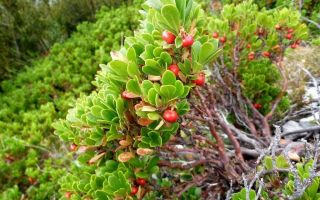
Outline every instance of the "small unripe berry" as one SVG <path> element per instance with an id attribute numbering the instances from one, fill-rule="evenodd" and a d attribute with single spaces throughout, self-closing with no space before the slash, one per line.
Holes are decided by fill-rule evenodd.
<path id="1" fill-rule="evenodd" d="M 169 44 L 173 44 L 175 41 L 176 36 L 172 33 L 168 31 L 165 31 L 162 33 L 162 37 L 165 42 Z"/>
<path id="2" fill-rule="evenodd" d="M 248 44 L 247 43 L 246 48 L 250 49 L 251 48 L 251 44 Z"/>
<path id="3" fill-rule="evenodd" d="M 139 189 L 135 186 L 134 185 L 131 189 L 131 193 L 129 193 L 133 196 L 137 194 L 138 190 Z"/>
<path id="4" fill-rule="evenodd" d="M 146 184 L 146 180 L 142 178 L 138 178 L 136 181 L 137 184 L 141 186 L 144 186 Z M 174 112 L 175 112 L 175 111 L 174 110 Z"/>
<path id="5" fill-rule="evenodd" d="M 74 144 L 71 144 L 69 148 L 71 152 L 72 151 L 76 151 L 77 149 L 77 145 L 73 143 Z"/>
<path id="6" fill-rule="evenodd" d="M 226 36 L 222 36 L 224 37 L 220 37 L 219 41 L 222 43 L 225 43 L 227 39 Z"/>
<path id="7" fill-rule="evenodd" d="M 265 57 L 269 57 L 268 58 L 270 57 L 270 53 L 267 51 L 266 51 L 261 54 Z"/>
<path id="8" fill-rule="evenodd" d="M 205 83 L 205 74 L 203 73 L 199 73 L 197 77 L 197 79 L 193 80 L 193 84 L 194 83 L 199 86 L 203 86 Z"/>
<path id="9" fill-rule="evenodd" d="M 168 122 L 173 123 L 177 121 L 179 116 L 178 115 L 176 111 L 172 110 L 166 110 L 163 115 L 164 120 Z M 138 182 L 136 183 L 140 184 Z M 138 180 L 139 180 L 138 178 L 137 182 Z"/>
<path id="10" fill-rule="evenodd" d="M 281 26 L 278 24 L 276 25 L 275 26 L 276 31 L 277 30 L 281 30 Z"/>
<path id="11" fill-rule="evenodd" d="M 65 194 L 65 198 L 68 199 L 70 199 L 72 195 L 72 193 L 70 192 L 66 192 Z"/>
<path id="12" fill-rule="evenodd" d="M 194 41 L 193 36 L 189 35 L 188 35 L 184 37 L 182 42 L 182 46 L 186 48 L 187 47 L 191 47 L 193 45 Z"/>
<path id="13" fill-rule="evenodd" d="M 174 73 L 176 77 L 177 76 L 178 76 L 180 70 L 179 69 L 178 65 L 176 64 L 171 64 L 168 69 Z"/>
<path id="14" fill-rule="evenodd" d="M 219 33 L 218 32 L 214 32 L 212 35 L 214 39 L 215 37 L 215 39 L 219 38 Z"/>

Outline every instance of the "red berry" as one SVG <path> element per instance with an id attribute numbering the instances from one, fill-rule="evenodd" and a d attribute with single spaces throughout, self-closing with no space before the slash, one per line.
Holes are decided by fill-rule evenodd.
<path id="1" fill-rule="evenodd" d="M 173 72 L 177 77 L 178 75 L 180 70 L 179 69 L 178 65 L 174 64 L 171 64 L 168 69 Z"/>
<path id="2" fill-rule="evenodd" d="M 141 186 L 144 186 L 146 184 L 146 180 L 142 178 L 138 178 L 136 181 L 137 184 Z M 174 111 L 172 112 L 174 112 L 176 116 L 176 120 L 174 121 L 177 121 L 178 116 L 176 112 Z M 167 111 L 171 111 L 172 110 L 168 110 L 166 111 L 165 111 L 164 115 L 165 115 Z M 168 121 L 167 119 L 166 121 Z"/>
<path id="3" fill-rule="evenodd" d="M 212 37 L 216 39 L 219 38 L 219 33 L 218 32 L 214 32 L 212 36 L 214 36 Z"/>
<path id="4" fill-rule="evenodd" d="M 281 30 L 281 26 L 278 24 L 276 25 L 275 26 L 276 31 L 277 30 Z"/>
<path id="5" fill-rule="evenodd" d="M 177 121 L 179 116 L 178 115 L 176 111 L 172 110 L 166 110 L 163 115 L 164 120 L 168 122 L 173 123 Z M 139 185 L 140 185 L 142 184 L 139 184 L 138 179 L 137 182 Z"/>
<path id="6" fill-rule="evenodd" d="M 247 44 L 246 48 L 250 49 L 251 48 L 251 44 Z"/>
<path id="7" fill-rule="evenodd" d="M 251 60 L 253 60 L 255 57 L 255 53 L 254 52 L 250 52 L 248 55 L 248 59 Z"/>
<path id="8" fill-rule="evenodd" d="M 261 109 L 262 107 L 262 105 L 258 103 L 255 103 L 254 106 L 256 109 Z"/>
<path id="9" fill-rule="evenodd" d="M 296 49 L 298 45 L 296 43 L 292 43 L 294 44 L 291 44 L 291 48 L 294 49 Z"/>
<path id="10" fill-rule="evenodd" d="M 288 33 L 288 35 L 287 33 L 285 37 L 290 40 L 291 40 L 293 36 L 292 33 Z"/>
<path id="11" fill-rule="evenodd" d="M 175 41 L 176 36 L 170 32 L 169 31 L 165 31 L 162 33 L 162 37 L 165 42 L 169 44 L 173 44 Z"/>
<path id="12" fill-rule="evenodd" d="M 298 40 L 295 42 L 298 46 L 301 42 L 301 40 Z"/>
<path id="13" fill-rule="evenodd" d="M 287 33 L 293 33 L 294 31 L 294 29 L 290 28 L 287 30 Z"/>
<path id="14" fill-rule="evenodd" d="M 227 39 L 226 36 L 222 36 L 224 37 L 220 37 L 219 41 L 222 43 L 225 43 Z"/>
<path id="15" fill-rule="evenodd" d="M 261 54 L 265 57 L 270 57 L 270 53 L 267 51 L 266 51 Z"/>
<path id="16" fill-rule="evenodd" d="M 132 196 L 137 194 L 138 190 L 138 188 L 134 186 L 131 188 L 131 193 L 130 193 Z"/>
<path id="17" fill-rule="evenodd" d="M 72 151 L 76 151 L 77 149 L 77 145 L 73 143 L 74 144 L 71 144 L 69 148 L 71 152 Z"/>
<path id="18" fill-rule="evenodd" d="M 197 77 L 197 79 L 193 80 L 193 84 L 194 83 L 199 86 L 203 86 L 205 83 L 205 77 L 204 73 L 199 73 Z"/>
<path id="19" fill-rule="evenodd" d="M 65 194 L 65 198 L 70 199 L 72 194 L 71 192 L 66 192 Z"/>
<path id="20" fill-rule="evenodd" d="M 182 42 L 182 46 L 185 47 L 191 47 L 193 45 L 194 41 L 193 37 L 194 36 L 188 35 L 184 37 Z"/>

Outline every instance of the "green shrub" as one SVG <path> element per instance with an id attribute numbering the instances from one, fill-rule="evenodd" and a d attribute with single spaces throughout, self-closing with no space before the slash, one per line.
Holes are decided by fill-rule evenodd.
<path id="1" fill-rule="evenodd" d="M 242 91 L 252 101 L 266 101 L 266 107 L 259 112 L 264 114 L 271 109 L 268 105 L 279 96 L 279 72 L 273 63 L 289 46 L 306 37 L 306 26 L 299 23 L 299 14 L 285 8 L 279 12 L 259 11 L 257 7 L 248 2 L 236 7 L 232 6 L 225 7 L 220 18 L 213 18 L 207 17 L 197 4 L 192 1 L 177 0 L 173 1 L 148 0 L 144 8 L 143 14 L 145 19 L 134 37 L 128 37 L 123 48 L 118 52 L 114 52 L 112 60 L 106 65 L 102 64 L 95 82 L 97 90 L 88 96 L 83 96 L 77 100 L 74 108 L 69 110 L 66 119 L 53 124 L 57 135 L 63 140 L 69 142 L 77 149 L 77 165 L 65 176 L 58 182 L 61 186 L 60 192 L 66 195 L 64 199 L 154 199 L 158 196 L 162 197 L 159 191 L 162 185 L 165 188 L 174 187 L 173 180 L 163 181 L 158 164 L 161 149 L 180 128 L 180 118 L 189 111 L 188 94 L 196 87 L 205 86 L 205 68 L 212 69 L 209 64 L 219 64 L 224 61 L 225 65 L 221 66 L 223 72 L 231 72 L 238 75 L 237 78 L 242 79 L 248 82 Z M 239 41 L 244 45 L 251 44 L 253 48 L 237 52 L 240 60 L 238 65 L 239 69 L 232 65 L 234 45 Z M 199 188 L 192 188 L 182 195 L 184 199 L 197 199 L 200 195 Z M 282 45 L 280 53 L 271 49 L 277 44 Z M 255 58 L 248 61 L 248 55 L 250 51 L 255 51 Z M 279 22 L 283 28 L 280 32 L 273 27 Z M 292 28 L 294 33 L 287 39 L 283 38 Z M 256 90 L 255 85 L 262 84 L 264 91 Z M 192 179 L 191 171 L 183 177 L 187 180 Z M 221 38 L 211 37 L 214 31 L 220 34 Z M 259 35 L 254 34 L 257 29 L 264 32 Z M 175 199 L 177 194 L 169 194 L 171 199 Z M 264 56 L 263 51 L 270 51 L 268 56 Z M 175 174 L 179 180 L 183 175 Z M 210 84 L 214 84 L 215 80 L 211 80 Z M 223 59 L 216 60 L 218 56 Z M 251 80 L 257 76 L 257 80 Z M 208 100 L 208 104 L 214 104 Z"/>
<path id="2" fill-rule="evenodd" d="M 66 154 L 67 149 L 57 141 L 57 137 L 53 135 L 51 124 L 56 118 L 63 117 L 70 105 L 79 94 L 89 92 L 92 88 L 91 83 L 99 63 L 110 61 L 109 51 L 120 48 L 122 37 L 126 35 L 131 35 L 137 24 L 139 18 L 135 17 L 140 3 L 136 2 L 134 6 L 122 6 L 118 8 L 103 8 L 97 15 L 97 23 L 91 23 L 85 22 L 77 27 L 77 31 L 65 42 L 61 44 L 55 44 L 47 57 L 36 61 L 23 72 L 19 73 L 16 78 L 2 82 L 0 92 L 0 138 L 1 142 L 0 149 L 0 190 L 4 191 L 0 199 L 19 199 L 23 193 L 28 199 L 41 199 L 58 198 L 58 188 L 57 181 L 68 169 L 71 164 L 72 154 Z"/>

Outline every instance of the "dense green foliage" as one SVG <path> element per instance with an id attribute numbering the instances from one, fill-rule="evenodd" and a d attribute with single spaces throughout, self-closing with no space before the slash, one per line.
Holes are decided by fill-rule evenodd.
<path id="1" fill-rule="evenodd" d="M 307 31 L 305 25 L 299 23 L 299 14 L 285 8 L 278 13 L 265 11 L 260 12 L 257 6 L 247 2 L 237 7 L 233 6 L 226 6 L 219 18 L 209 18 L 193 1 L 175 0 L 150 0 L 146 3 L 142 27 L 134 37 L 128 37 L 125 42 L 124 48 L 114 54 L 113 60 L 106 65 L 102 65 L 95 82 L 97 90 L 90 95 L 79 98 L 74 108 L 68 111 L 67 119 L 54 124 L 57 134 L 65 141 L 71 142 L 78 148 L 77 155 L 78 166 L 60 180 L 62 193 L 71 195 L 71 199 L 146 199 L 165 198 L 161 191 L 175 186 L 171 179 L 168 184 L 162 184 L 162 176 L 157 165 L 159 158 L 157 154 L 160 149 L 179 129 L 180 121 L 167 119 L 165 114 L 168 110 L 181 116 L 189 112 L 188 93 L 196 87 L 203 86 L 205 82 L 199 82 L 199 77 L 204 76 L 204 70 L 221 51 L 222 62 L 214 61 L 223 72 L 238 73 L 240 81 L 245 81 L 243 93 L 254 102 L 258 101 L 267 105 L 263 108 L 267 111 L 272 110 L 269 106 L 279 95 L 281 89 L 277 81 L 281 79 L 278 70 L 272 62 L 278 58 L 282 58 L 284 50 L 298 40 L 305 38 Z M 192 188 L 182 197 L 186 199 L 199 197 L 199 188 Z M 166 40 L 163 33 L 168 31 L 175 36 L 173 40 Z M 249 60 L 247 54 L 252 51 L 256 52 L 254 59 Z M 173 64 L 177 64 L 179 72 L 175 73 L 170 69 Z M 238 64 L 233 57 L 234 49 L 238 50 Z M 273 28 L 278 22 L 284 28 L 280 31 Z M 290 29 L 295 33 L 290 32 L 295 36 L 288 38 L 284 37 Z M 214 30 L 220 34 L 220 38 L 212 37 Z M 142 178 L 148 183 L 142 185 L 137 182 Z M 185 39 L 192 37 L 192 43 L 186 44 Z M 255 88 L 257 84 L 261 84 L 262 91 Z M 134 187 L 139 187 L 138 192 L 132 192 Z M 244 49 L 249 42 L 252 47 Z M 271 49 L 278 44 L 278 50 Z M 176 198 L 175 194 L 170 194 L 172 199 Z M 264 56 L 267 50 L 270 55 Z M 247 108 L 248 113 L 252 108 Z M 260 112 L 265 114 L 264 109 Z"/>
<path id="2" fill-rule="evenodd" d="M 63 43 L 54 45 L 46 58 L 35 61 L 14 79 L 3 81 L 0 86 L 0 138 L 1 142 L 0 149 L 0 189 L 1 193 L 0 200 L 20 199 L 22 194 L 29 199 L 46 199 L 57 198 L 58 185 L 56 184 L 59 177 L 65 173 L 70 164 L 71 156 L 63 152 L 69 151 L 63 146 L 59 144 L 52 132 L 51 124 L 56 118 L 63 117 L 73 99 L 81 93 L 86 93 L 92 89 L 91 83 L 99 63 L 104 63 L 110 60 L 109 52 L 113 49 L 119 49 L 122 37 L 131 35 L 132 31 L 136 29 L 139 3 L 134 6 L 122 6 L 116 9 L 110 8 L 104 8 L 97 15 L 97 23 L 84 23 L 78 26 L 76 32 L 67 40 Z"/>
<path id="3" fill-rule="evenodd" d="M 27 62 L 41 54 L 44 55 L 48 54 L 49 48 L 56 42 L 60 42 L 67 38 L 75 29 L 77 24 L 83 21 L 90 21 L 94 20 L 95 12 L 104 5 L 117 6 L 126 1 L 98 0 L 60 0 L 54 1 L 42 0 L 38 1 L 28 0 L 1 0 L 0 3 L 0 81 L 8 77 L 11 73 L 16 71 L 26 65 Z"/>
<path id="4" fill-rule="evenodd" d="M 315 22 L 319 25 L 320 23 L 320 1 L 314 0 L 295 1 L 289 0 L 268 0 L 270 1 L 264 0 L 254 0 L 254 1 L 261 9 L 264 8 L 270 9 L 287 7 L 288 8 L 293 8 L 301 13 L 301 15 Z M 316 35 L 320 34 L 319 26 L 318 28 L 314 23 L 310 23 L 306 21 L 312 33 Z M 242 2 L 245 0 L 221 0 L 221 1 L 224 5 L 232 3 L 236 3 L 237 4 Z"/>
<path id="5" fill-rule="evenodd" d="M 287 159 L 283 155 L 275 157 L 275 167 L 273 164 L 272 157 L 270 156 L 265 157 L 261 166 L 258 166 L 258 171 L 267 170 L 271 171 L 274 169 L 280 169 L 284 171 L 278 172 L 268 173 L 263 176 L 264 184 L 260 192 L 262 197 L 266 200 L 277 200 L 281 198 L 286 198 L 294 193 L 296 187 L 301 187 L 301 186 L 294 185 L 298 182 L 294 179 L 300 179 L 301 183 L 305 182 L 305 184 L 310 184 L 305 191 L 298 200 L 315 200 L 320 199 L 320 178 L 318 177 L 309 183 L 306 180 L 311 176 L 310 171 L 314 164 L 314 160 L 304 160 L 296 164 L 297 170 L 297 177 L 291 172 L 287 172 L 290 166 Z M 233 194 L 232 200 L 241 200 L 246 199 L 247 190 L 244 188 L 238 192 Z M 249 192 L 249 200 L 255 200 L 258 192 L 258 190 L 251 189 Z M 258 186 L 261 184 L 257 181 L 256 184 Z M 278 193 L 280 195 L 274 195 Z"/>

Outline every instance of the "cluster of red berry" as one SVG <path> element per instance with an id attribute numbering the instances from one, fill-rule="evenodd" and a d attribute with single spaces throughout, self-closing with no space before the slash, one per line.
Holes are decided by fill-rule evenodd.
<path id="1" fill-rule="evenodd" d="M 139 186 L 143 187 L 144 186 L 146 185 L 147 181 L 145 179 L 141 178 L 137 178 L 135 182 L 136 183 L 135 185 L 131 187 L 131 193 L 129 193 L 133 196 L 137 194 L 139 190 Z"/>

